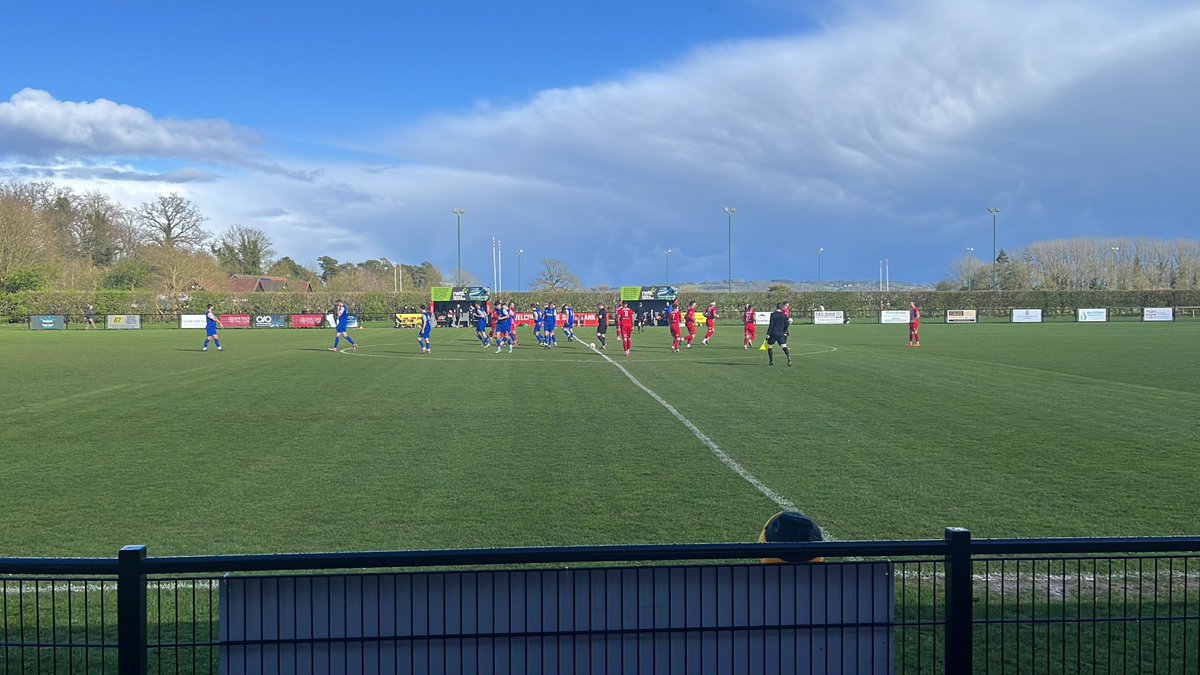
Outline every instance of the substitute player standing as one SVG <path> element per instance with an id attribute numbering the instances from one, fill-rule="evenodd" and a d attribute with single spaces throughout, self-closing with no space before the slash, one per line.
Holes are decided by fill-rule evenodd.
<path id="1" fill-rule="evenodd" d="M 910 308 L 909 313 L 910 317 L 909 326 L 909 347 L 920 347 L 919 330 L 919 324 L 920 312 L 915 303 L 910 301 Z"/>
<path id="2" fill-rule="evenodd" d="M 423 354 L 431 354 L 431 344 L 430 340 L 433 321 L 431 311 L 427 305 L 422 310 L 420 330 L 417 338 Z"/>
<path id="3" fill-rule="evenodd" d="M 680 352 L 679 344 L 682 340 L 681 333 L 681 312 L 676 301 L 667 306 L 666 312 L 672 338 L 673 338 L 672 350 L 676 353 Z"/>
<path id="4" fill-rule="evenodd" d="M 208 303 L 206 313 L 206 336 L 202 350 L 207 352 L 210 339 L 215 343 L 217 351 L 223 351 L 218 336 L 217 329 L 224 327 L 214 313 L 214 305 Z"/>
<path id="5" fill-rule="evenodd" d="M 690 349 L 696 333 L 696 301 L 691 301 L 687 310 L 685 318 L 685 323 L 688 333 L 685 339 L 687 348 Z"/>
<path id="6" fill-rule="evenodd" d="M 333 347 L 329 348 L 330 351 L 336 351 L 340 340 L 343 336 L 352 346 L 351 349 L 356 351 L 357 345 L 348 334 L 348 320 L 349 318 L 348 309 L 342 301 L 338 300 L 334 308 L 335 338 Z"/>
<path id="7" fill-rule="evenodd" d="M 745 305 L 745 310 L 743 315 L 744 331 L 744 349 L 748 350 L 755 340 L 756 336 L 755 314 L 750 303 Z"/>
<path id="8" fill-rule="evenodd" d="M 709 340 L 713 337 L 715 330 L 715 323 L 718 316 L 715 302 L 712 302 L 704 312 L 707 330 L 703 342 L 704 346 L 709 346 Z"/>
<path id="9" fill-rule="evenodd" d="M 626 302 L 622 302 L 620 307 L 617 312 L 617 321 L 619 338 L 621 338 L 625 355 L 628 359 L 631 349 L 631 340 L 635 318 L 634 311 L 630 308 Z"/>
<path id="10" fill-rule="evenodd" d="M 779 344 L 787 358 L 787 364 L 790 368 L 792 364 L 787 342 L 790 320 L 785 309 L 787 303 L 776 305 L 775 311 L 771 314 L 767 332 L 766 342 L 769 361 L 768 365 L 773 367 L 773 345 Z"/>
<path id="11" fill-rule="evenodd" d="M 597 315 L 597 320 L 596 337 L 600 344 L 600 349 L 606 349 L 606 337 L 608 326 L 608 311 L 605 305 L 602 304 L 598 306 Z"/>

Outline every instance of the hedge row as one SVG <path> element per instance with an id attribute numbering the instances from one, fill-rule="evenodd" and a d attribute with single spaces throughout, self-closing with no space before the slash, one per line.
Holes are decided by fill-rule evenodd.
<path id="1" fill-rule="evenodd" d="M 683 303 L 694 299 L 703 305 L 714 300 L 727 316 L 748 304 L 762 311 L 786 301 L 802 314 L 818 306 L 857 313 L 876 312 L 883 306 L 903 310 L 911 300 L 930 314 L 950 309 L 977 309 L 986 312 L 1004 312 L 1011 308 L 1041 309 L 1050 315 L 1070 313 L 1081 307 L 1137 307 L 1200 306 L 1200 290 L 1118 291 L 1023 291 L 938 292 L 934 291 L 884 292 L 853 292 L 715 293 L 681 297 Z M 417 306 L 429 301 L 428 292 L 380 293 L 261 293 L 241 295 L 224 292 L 196 292 L 187 297 L 171 298 L 144 291 L 33 291 L 0 295 L 0 315 L 16 320 L 34 314 L 81 314 L 87 304 L 94 304 L 97 314 L 168 314 L 201 310 L 211 302 L 222 312 L 269 313 L 295 313 L 326 310 L 340 298 L 359 314 L 387 315 L 404 306 Z M 568 303 L 580 311 L 593 309 L 599 304 L 616 305 L 617 291 L 605 292 L 505 293 L 503 297 L 523 308 L 534 302 Z"/>

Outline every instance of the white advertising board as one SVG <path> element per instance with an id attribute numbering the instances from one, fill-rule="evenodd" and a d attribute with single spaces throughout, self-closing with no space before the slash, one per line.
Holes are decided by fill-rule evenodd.
<path id="1" fill-rule="evenodd" d="M 885 324 L 905 324 L 909 322 L 909 310 L 883 310 L 880 314 L 880 323 Z"/>
<path id="2" fill-rule="evenodd" d="M 1174 321 L 1173 307 L 1158 308 L 1145 307 L 1143 310 L 1143 321 Z"/>
<path id="3" fill-rule="evenodd" d="M 206 314 L 180 314 L 180 329 L 201 329 L 206 327 Z"/>
<path id="4" fill-rule="evenodd" d="M 755 325 L 769 325 L 770 320 L 771 312 L 755 312 Z"/>
<path id="5" fill-rule="evenodd" d="M 141 315 L 106 315 L 106 328 L 113 329 L 135 330 L 141 328 Z"/>
<path id="6" fill-rule="evenodd" d="M 813 312 L 813 324 L 820 325 L 827 325 L 840 324 L 844 323 L 844 311 L 833 311 L 819 310 Z"/>
<path id="7" fill-rule="evenodd" d="M 1012 311 L 1011 323 L 1039 323 L 1043 321 L 1042 309 L 1013 309 Z"/>
<path id="8" fill-rule="evenodd" d="M 1077 322 L 1107 322 L 1107 309 L 1101 308 L 1079 308 L 1077 311 Z"/>
<path id="9" fill-rule="evenodd" d="M 949 324 L 957 324 L 968 323 L 972 324 L 977 323 L 977 310 L 973 309 L 969 309 L 955 310 L 951 309 L 946 311 L 945 322 Z"/>

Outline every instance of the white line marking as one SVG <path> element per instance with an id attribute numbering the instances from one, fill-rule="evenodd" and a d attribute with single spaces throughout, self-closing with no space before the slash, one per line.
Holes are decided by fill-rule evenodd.
<path id="1" fill-rule="evenodd" d="M 642 383 L 620 364 L 597 349 L 587 345 L 586 346 L 614 366 L 634 384 L 667 410 L 699 440 L 724 464 L 748 482 L 762 494 L 770 499 L 784 511 L 796 511 L 797 507 L 789 500 L 772 490 L 725 452 L 711 439 L 667 401 Z"/>

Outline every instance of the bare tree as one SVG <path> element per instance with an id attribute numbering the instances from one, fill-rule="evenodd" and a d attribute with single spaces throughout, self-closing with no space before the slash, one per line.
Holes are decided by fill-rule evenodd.
<path id="1" fill-rule="evenodd" d="M 5 277 L 23 268 L 45 263 L 57 255 L 55 233 L 38 214 L 33 204 L 21 197 L 10 193 L 0 195 L 0 278 Z"/>
<path id="2" fill-rule="evenodd" d="M 211 250 L 221 265 L 232 274 L 262 274 L 272 264 L 275 253 L 269 236 L 263 231 L 239 225 L 233 225 L 220 236 L 216 243 L 212 245 Z"/>
<path id="3" fill-rule="evenodd" d="M 143 203 L 135 209 L 136 222 L 143 228 L 149 241 L 168 249 L 179 248 L 197 248 L 209 238 L 209 234 L 200 227 L 208 220 L 191 202 L 178 193 L 172 193 L 168 195 L 158 195 L 155 201 Z"/>
<path id="4" fill-rule="evenodd" d="M 569 290 L 574 290 L 581 287 L 581 282 L 579 278 L 570 272 L 569 268 L 564 262 L 554 259 L 542 259 L 543 268 L 534 280 L 531 288 L 536 291 Z"/>

